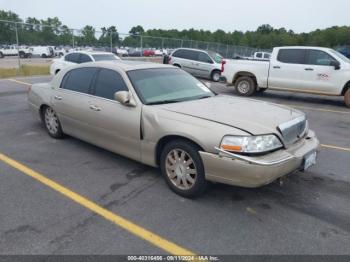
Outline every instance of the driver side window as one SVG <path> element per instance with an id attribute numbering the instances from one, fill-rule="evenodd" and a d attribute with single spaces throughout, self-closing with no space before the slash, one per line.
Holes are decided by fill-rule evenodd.
<path id="1" fill-rule="evenodd" d="M 330 66 L 332 61 L 338 61 L 335 59 L 330 55 L 323 51 L 317 50 L 309 50 L 307 58 L 306 64 L 313 65 L 326 66 Z"/>
<path id="2" fill-rule="evenodd" d="M 128 91 L 128 88 L 125 83 L 121 75 L 115 71 L 114 70 L 106 69 L 101 69 L 99 73 L 98 74 L 95 85 L 94 95 L 100 97 L 112 100 L 115 100 L 114 97 L 115 92 L 122 91 Z"/>

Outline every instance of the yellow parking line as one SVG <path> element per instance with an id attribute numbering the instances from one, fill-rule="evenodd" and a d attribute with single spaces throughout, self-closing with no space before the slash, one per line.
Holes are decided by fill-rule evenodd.
<path id="1" fill-rule="evenodd" d="M 137 225 L 130 221 L 102 207 L 88 199 L 53 181 L 37 172 L 22 164 L 1 153 L 0 154 L 0 160 L 4 162 L 10 166 L 20 171 L 26 175 L 34 179 L 56 191 L 68 198 L 72 200 L 115 224 L 120 227 L 140 238 L 141 238 L 159 248 L 173 255 L 187 255 L 194 256 L 194 253 L 173 243 L 150 231 Z"/>
<path id="2" fill-rule="evenodd" d="M 303 109 L 315 111 L 327 112 L 336 113 L 346 114 L 350 114 L 350 111 L 336 110 L 327 109 L 311 107 L 301 106 L 290 104 L 280 104 L 283 105 L 296 108 L 301 109 Z"/>
<path id="3" fill-rule="evenodd" d="M 14 79 L 8 79 L 6 80 L 14 82 L 25 85 L 29 86 L 33 85 L 30 83 L 21 81 Z"/>
<path id="4" fill-rule="evenodd" d="M 344 151 L 350 152 L 350 148 L 347 148 L 335 146 L 331 145 L 321 144 L 321 147 L 332 149 L 334 149 Z"/>

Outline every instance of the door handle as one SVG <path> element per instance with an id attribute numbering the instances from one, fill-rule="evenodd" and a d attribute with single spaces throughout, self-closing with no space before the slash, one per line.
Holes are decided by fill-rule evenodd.
<path id="1" fill-rule="evenodd" d="M 273 66 L 274 69 L 281 69 L 281 67 L 279 66 Z"/>
<path id="2" fill-rule="evenodd" d="M 101 111 L 101 108 L 95 105 L 90 105 L 89 108 L 95 111 Z"/>
<path id="3" fill-rule="evenodd" d="M 62 97 L 60 96 L 56 96 L 58 95 L 54 96 L 54 99 L 58 100 L 62 100 Z"/>
<path id="4" fill-rule="evenodd" d="M 312 68 L 305 68 L 305 71 L 314 71 L 314 69 Z"/>

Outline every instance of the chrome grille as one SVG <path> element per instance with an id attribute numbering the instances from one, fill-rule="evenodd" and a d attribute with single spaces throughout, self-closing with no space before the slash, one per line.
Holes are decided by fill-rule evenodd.
<path id="1" fill-rule="evenodd" d="M 301 116 L 290 121 L 282 124 L 278 126 L 278 130 L 282 135 L 285 145 L 289 145 L 294 143 L 303 137 L 307 132 L 308 126 L 307 121 L 305 116 Z"/>

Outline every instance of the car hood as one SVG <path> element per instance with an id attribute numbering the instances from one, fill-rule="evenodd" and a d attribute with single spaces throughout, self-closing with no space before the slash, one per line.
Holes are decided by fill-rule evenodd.
<path id="1" fill-rule="evenodd" d="M 280 135 L 277 130 L 277 127 L 281 124 L 289 121 L 303 115 L 302 112 L 283 106 L 256 100 L 222 95 L 219 95 L 214 97 L 205 99 L 195 100 L 178 103 L 160 105 L 159 107 L 165 110 L 185 115 L 219 123 L 237 128 L 254 135 L 273 133 Z"/>

